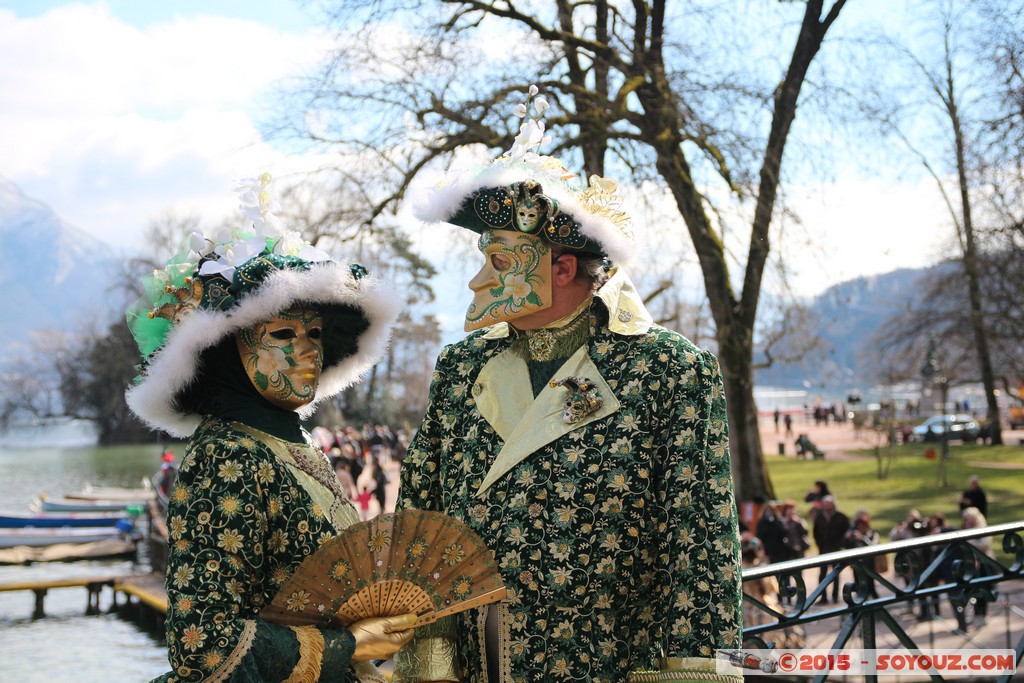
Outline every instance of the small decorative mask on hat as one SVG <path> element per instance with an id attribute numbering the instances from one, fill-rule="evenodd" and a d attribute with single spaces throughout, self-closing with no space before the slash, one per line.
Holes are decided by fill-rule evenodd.
<path id="1" fill-rule="evenodd" d="M 295 410 L 311 402 L 315 398 L 324 361 L 323 337 L 323 317 L 315 311 L 297 305 L 266 321 L 255 324 L 236 333 L 235 338 L 248 377 L 262 397 L 273 405 L 286 410 Z"/>
<path id="2" fill-rule="evenodd" d="M 551 250 L 539 236 L 508 230 L 496 230 L 483 232 L 477 244 L 485 259 L 485 264 L 469 284 L 475 298 L 466 313 L 465 331 L 471 331 L 501 322 L 508 322 L 552 306 Z"/>

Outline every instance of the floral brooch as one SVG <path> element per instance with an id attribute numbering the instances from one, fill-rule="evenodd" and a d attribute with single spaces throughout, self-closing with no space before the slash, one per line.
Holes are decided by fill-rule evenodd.
<path id="1" fill-rule="evenodd" d="M 596 386 L 590 379 L 579 377 L 568 377 L 561 380 L 553 380 L 548 384 L 552 389 L 562 385 L 568 389 L 569 395 L 564 404 L 565 408 L 562 419 L 566 424 L 575 424 L 599 409 L 603 406 L 603 400 L 600 396 Z"/>

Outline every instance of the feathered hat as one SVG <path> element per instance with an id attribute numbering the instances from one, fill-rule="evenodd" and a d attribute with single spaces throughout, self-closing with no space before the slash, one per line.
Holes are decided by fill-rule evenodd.
<path id="1" fill-rule="evenodd" d="M 189 249 L 143 281 L 144 294 L 126 315 L 143 359 L 139 375 L 125 395 L 129 407 L 147 424 L 179 438 L 191 435 L 202 418 L 180 401 L 182 394 L 201 374 L 201 355 L 229 335 L 277 315 L 297 303 L 310 304 L 323 316 L 324 365 L 315 398 L 298 412 L 308 418 L 318 403 L 352 385 L 382 357 L 388 343 L 391 326 L 398 314 L 401 303 L 359 264 L 336 261 L 303 239 L 298 232 L 283 228 L 273 212 L 269 173 L 241 183 L 242 208 L 253 223 L 252 231 L 224 229 L 212 237 L 193 232 Z"/>
<path id="2" fill-rule="evenodd" d="M 548 242 L 571 250 L 606 257 L 615 265 L 626 266 L 633 260 L 635 250 L 631 230 L 631 216 L 621 209 L 624 200 L 617 193 L 617 181 L 592 175 L 586 185 L 556 158 L 539 155 L 533 150 L 551 141 L 544 134 L 544 122 L 537 118 L 529 118 L 521 126 L 512 148 L 489 165 L 460 171 L 452 170 L 414 206 L 413 213 L 419 219 L 429 223 L 446 222 L 480 233 L 486 230 L 514 230 L 539 235 Z M 538 117 L 548 108 L 547 102 L 538 93 L 536 86 L 530 86 L 529 94 Z M 520 118 L 526 118 L 529 106 L 520 103 L 513 113 Z"/>

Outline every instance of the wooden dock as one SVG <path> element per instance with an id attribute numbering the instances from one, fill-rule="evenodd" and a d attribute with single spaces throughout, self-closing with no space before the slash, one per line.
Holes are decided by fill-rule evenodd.
<path id="1" fill-rule="evenodd" d="M 150 573 L 139 575 L 120 577 L 114 584 L 114 603 L 112 608 L 120 615 L 129 619 L 154 634 L 163 635 L 168 602 L 165 587 L 165 577 L 163 573 Z M 118 604 L 118 597 L 121 593 L 126 597 L 123 604 Z"/>
<path id="2" fill-rule="evenodd" d="M 150 574 L 137 575 L 119 578 L 115 581 L 113 586 L 115 593 L 123 593 L 130 599 L 134 597 L 141 603 L 158 612 L 162 616 L 166 614 L 168 605 L 165 587 L 165 578 L 163 574 L 149 573 Z"/>
<path id="3" fill-rule="evenodd" d="M 136 542 L 114 538 L 87 543 L 62 543 L 39 547 L 17 546 L 0 549 L 0 565 L 22 565 L 37 562 L 60 562 L 77 560 L 135 556 L 137 549 Z"/>
<path id="4" fill-rule="evenodd" d="M 100 576 L 65 579 L 48 579 L 0 584 L 0 592 L 29 591 L 35 594 L 33 618 L 45 618 L 45 597 L 50 590 L 69 588 L 85 588 L 87 592 L 86 615 L 100 614 L 100 597 L 104 588 L 110 588 L 112 592 L 111 611 L 127 612 L 149 625 L 161 627 L 167 610 L 167 598 L 162 574 L 150 573 L 130 576 Z M 118 598 L 123 593 L 126 602 L 119 604 Z"/>
<path id="5" fill-rule="evenodd" d="M 115 577 L 89 577 L 87 578 L 65 579 L 50 579 L 34 581 L 0 584 L 0 592 L 21 591 L 32 591 L 35 595 L 35 602 L 33 617 L 37 619 L 45 616 L 44 603 L 45 597 L 49 590 L 60 588 L 83 587 L 87 589 L 87 601 L 85 613 L 88 615 L 100 613 L 100 594 L 104 586 L 114 587 Z"/>

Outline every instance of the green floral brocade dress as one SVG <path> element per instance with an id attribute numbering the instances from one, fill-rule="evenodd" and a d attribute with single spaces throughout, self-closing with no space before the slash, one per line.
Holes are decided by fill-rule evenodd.
<path id="1" fill-rule="evenodd" d="M 383 680 L 370 664 L 351 665 L 354 641 L 350 631 L 283 626 L 260 620 L 259 613 L 303 559 L 340 530 L 360 520 L 348 500 L 336 497 L 325 477 L 334 475 L 307 435 L 307 444 L 289 443 L 242 424 L 209 417 L 192 435 L 171 494 L 167 519 L 170 545 L 166 585 L 168 598 L 166 632 L 172 669 L 158 681 L 214 681 L 247 682 Z"/>

